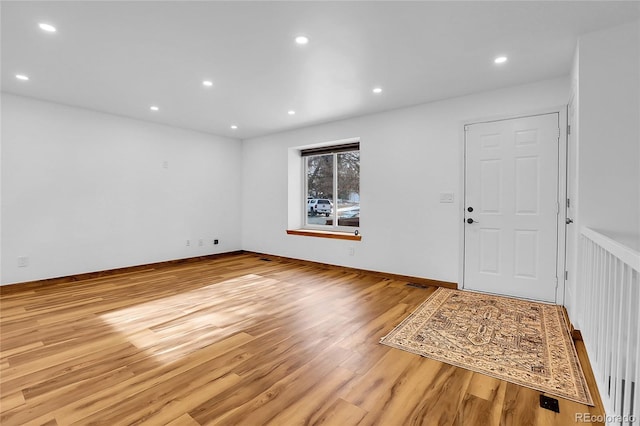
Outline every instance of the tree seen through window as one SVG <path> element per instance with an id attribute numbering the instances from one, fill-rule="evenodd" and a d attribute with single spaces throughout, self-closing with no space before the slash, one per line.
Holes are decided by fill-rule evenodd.
<path id="1" fill-rule="evenodd" d="M 337 227 L 359 227 L 360 207 L 360 193 L 359 189 L 360 177 L 360 150 L 333 152 L 306 156 L 307 224 L 312 225 L 321 225 L 333 227 L 337 218 Z"/>

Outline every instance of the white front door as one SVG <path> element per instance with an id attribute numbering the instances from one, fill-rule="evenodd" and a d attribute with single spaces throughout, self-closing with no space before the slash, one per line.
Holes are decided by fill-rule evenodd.
<path id="1" fill-rule="evenodd" d="M 551 302 L 556 302 L 557 275 L 556 271 L 558 239 L 557 228 L 558 223 L 559 113 L 553 113 L 528 117 L 467 125 L 465 131 L 465 215 L 464 288 L 472 290 Z"/>

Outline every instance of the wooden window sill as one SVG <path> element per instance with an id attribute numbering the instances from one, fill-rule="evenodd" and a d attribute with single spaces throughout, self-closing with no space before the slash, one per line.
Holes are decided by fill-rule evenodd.
<path id="1" fill-rule="evenodd" d="M 288 235 L 294 235 L 316 237 L 348 240 L 357 241 L 361 241 L 361 235 L 355 235 L 351 233 L 335 231 L 313 230 L 305 229 L 298 229 L 296 230 L 288 230 L 286 231 Z"/>

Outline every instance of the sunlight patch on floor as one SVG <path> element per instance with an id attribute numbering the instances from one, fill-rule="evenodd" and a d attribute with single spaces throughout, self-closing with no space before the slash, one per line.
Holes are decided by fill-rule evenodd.
<path id="1" fill-rule="evenodd" d="M 166 363 L 172 362 L 200 349 L 241 331 L 257 321 L 263 314 L 259 303 L 248 306 L 242 295 L 250 289 L 252 294 L 262 291 L 269 291 L 278 281 L 253 274 L 243 276 L 216 283 L 186 292 L 171 295 L 103 314 L 99 316 L 138 349 L 147 351 L 156 359 Z M 241 302 L 240 306 L 234 305 Z"/>

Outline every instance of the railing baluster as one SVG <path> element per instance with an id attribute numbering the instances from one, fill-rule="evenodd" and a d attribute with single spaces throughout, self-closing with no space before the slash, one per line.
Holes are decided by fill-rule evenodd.
<path id="1" fill-rule="evenodd" d="M 622 385 L 623 373 L 622 369 L 623 361 L 623 326 L 623 303 L 625 296 L 625 288 L 623 284 L 625 279 L 625 270 L 624 265 L 622 265 L 621 276 L 621 281 L 619 285 L 620 289 L 620 299 L 618 303 L 618 308 L 616 326 L 616 340 L 614 348 L 616 356 L 615 357 L 615 369 L 612 376 L 615 378 L 615 391 L 613 400 L 616 412 L 621 413 L 622 411 L 622 401 L 621 399 L 623 390 Z"/>
<path id="2" fill-rule="evenodd" d="M 606 354 L 602 361 L 602 365 L 603 375 L 602 380 L 608 379 L 611 374 L 612 353 L 611 349 L 613 341 L 614 325 L 611 319 L 614 315 L 615 311 L 616 281 L 616 269 L 618 266 L 618 259 L 611 255 L 612 259 L 610 271 L 610 288 L 608 292 L 607 305 L 608 314 L 606 318 L 606 322 L 607 326 L 606 331 L 606 336 L 604 343 Z"/>
<path id="3" fill-rule="evenodd" d="M 640 417 L 640 393 L 639 386 L 640 366 L 640 253 L 602 234 L 583 227 L 579 236 L 578 253 L 579 267 L 577 280 L 582 286 L 576 293 L 577 318 L 573 322 L 580 325 L 602 399 L 608 416 L 613 424 L 630 425 Z"/>
<path id="4" fill-rule="evenodd" d="M 613 351 L 610 349 L 614 347 L 615 325 L 615 317 L 617 296 L 619 292 L 619 289 L 617 285 L 618 271 L 620 264 L 619 260 L 616 258 L 613 264 L 612 273 L 612 281 L 614 284 L 611 290 L 611 298 L 609 302 L 612 308 L 611 315 L 607 321 L 609 326 L 607 339 L 605 344 L 607 348 L 607 356 L 603 365 L 604 374 L 602 379 L 607 384 L 612 376 L 613 368 Z"/>
<path id="5" fill-rule="evenodd" d="M 629 295 L 625 303 L 625 308 L 627 319 L 624 324 L 625 347 L 624 352 L 624 373 L 622 377 L 624 378 L 624 394 L 622 400 L 622 411 L 623 416 L 629 417 L 633 414 L 631 410 L 632 392 L 635 393 L 635 389 L 636 383 L 634 383 L 635 371 L 635 367 L 633 364 L 633 351 L 634 343 L 632 339 L 633 323 L 637 324 L 637 313 L 639 307 L 638 303 L 633 304 L 638 289 L 633 287 L 633 269 L 626 265 L 625 266 L 627 280 L 622 284 L 628 289 L 624 292 Z"/>
<path id="6" fill-rule="evenodd" d="M 606 260 L 605 252 L 599 245 L 597 248 L 597 262 L 598 268 L 597 281 L 601 285 L 595 285 L 597 298 L 593 301 L 595 305 L 601 303 L 603 295 L 607 285 L 605 268 Z M 596 313 L 595 336 L 597 346 L 596 359 L 597 363 L 601 364 L 602 360 L 600 356 L 600 352 L 603 348 L 602 340 L 603 340 L 602 328 L 603 322 L 603 312 L 602 305 L 593 311 Z"/>
<path id="7" fill-rule="evenodd" d="M 640 354 L 640 312 L 638 312 L 638 308 L 640 305 L 640 274 L 638 271 L 634 271 L 634 275 L 635 279 L 632 284 L 636 292 L 635 302 L 636 300 L 636 322 L 632 326 L 632 331 L 635 326 L 635 354 L 634 373 L 632 377 L 635 377 L 633 410 L 631 414 L 637 419 L 640 418 L 640 379 Z"/>

